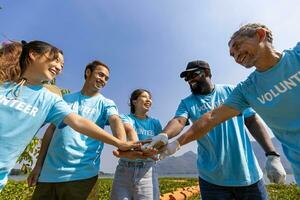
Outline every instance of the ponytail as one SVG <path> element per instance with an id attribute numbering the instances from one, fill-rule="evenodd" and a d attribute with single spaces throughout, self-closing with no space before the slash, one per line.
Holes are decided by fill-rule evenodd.
<path id="1" fill-rule="evenodd" d="M 22 44 L 18 42 L 11 42 L 13 43 L 3 44 L 2 48 L 0 48 L 0 84 L 6 81 L 16 82 L 20 77 L 21 72 L 20 63 L 20 57 L 22 50 Z"/>
<path id="2" fill-rule="evenodd" d="M 24 41 L 20 42 L 12 42 L 7 44 L 3 44 L 2 48 L 0 48 L 0 84 L 6 81 L 17 82 L 21 77 L 27 67 L 32 61 L 29 56 L 29 52 L 35 52 L 38 54 L 42 55 L 49 52 L 50 59 L 53 60 L 58 58 L 59 54 L 64 54 L 61 50 L 45 42 L 41 41 L 34 41 L 27 43 Z"/>

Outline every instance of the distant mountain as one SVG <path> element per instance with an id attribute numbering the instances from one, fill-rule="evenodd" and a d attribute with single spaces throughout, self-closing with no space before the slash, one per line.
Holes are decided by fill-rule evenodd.
<path id="1" fill-rule="evenodd" d="M 176 157 L 173 156 L 159 162 L 158 163 L 158 174 L 160 175 L 164 175 L 193 174 L 197 174 L 196 162 L 197 158 L 197 154 L 191 151 L 188 152 L 180 156 Z M 261 168 L 262 169 L 264 170 L 266 159 L 264 151 L 256 141 L 252 141 L 252 146 L 258 161 Z M 290 165 L 283 153 L 280 142 L 276 139 L 272 139 L 274 146 L 281 156 L 281 160 L 284 167 L 287 173 L 292 173 Z"/>
<path id="2" fill-rule="evenodd" d="M 159 175 L 163 175 L 182 174 L 197 174 L 198 172 L 196 166 L 197 155 L 194 152 L 190 151 L 181 156 L 175 157 L 174 156 L 170 157 L 158 162 L 157 166 L 158 172 Z"/>

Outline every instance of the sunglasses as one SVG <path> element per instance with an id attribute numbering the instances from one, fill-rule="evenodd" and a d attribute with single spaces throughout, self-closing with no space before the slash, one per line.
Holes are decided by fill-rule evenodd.
<path id="1" fill-rule="evenodd" d="M 184 79 L 186 81 L 192 80 L 193 79 L 197 77 L 197 76 L 201 76 L 205 75 L 205 70 L 203 69 L 204 70 L 199 70 L 191 72 L 188 72 Z"/>

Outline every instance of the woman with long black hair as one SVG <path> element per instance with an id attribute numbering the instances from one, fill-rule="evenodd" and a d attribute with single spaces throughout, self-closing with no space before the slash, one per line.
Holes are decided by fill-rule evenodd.
<path id="1" fill-rule="evenodd" d="M 18 157 L 22 152 L 42 125 L 46 123 L 53 123 L 58 128 L 68 125 L 75 130 L 88 136 L 115 146 L 122 150 L 127 150 L 138 145 L 131 143 L 123 142 L 109 134 L 90 121 L 83 118 L 76 114 L 72 113 L 70 109 L 63 99 L 43 87 L 42 83 L 54 79 L 62 71 L 64 64 L 63 52 L 59 49 L 45 42 L 39 41 L 34 41 L 27 43 L 13 42 L 2 46 L 0 50 L 0 192 L 7 181 L 7 176 L 14 165 Z"/>

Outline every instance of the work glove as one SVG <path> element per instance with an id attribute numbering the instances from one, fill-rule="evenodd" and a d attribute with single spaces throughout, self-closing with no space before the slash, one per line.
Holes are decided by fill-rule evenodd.
<path id="1" fill-rule="evenodd" d="M 286 173 L 284 168 L 280 160 L 280 157 L 278 156 L 272 155 L 268 155 L 265 167 L 267 174 L 268 179 L 269 177 L 270 182 L 275 183 L 284 183 L 286 178 Z"/>
<path id="2" fill-rule="evenodd" d="M 167 144 L 168 144 L 168 135 L 164 133 L 160 133 L 160 134 L 155 136 L 151 138 L 151 142 L 149 143 L 144 144 L 141 148 L 142 151 L 144 152 L 148 152 L 152 150 L 153 149 L 158 149 Z"/>
<path id="3" fill-rule="evenodd" d="M 178 141 L 176 140 L 168 144 L 165 148 L 160 154 L 159 159 L 161 160 L 173 154 L 180 149 L 180 145 Z"/>

